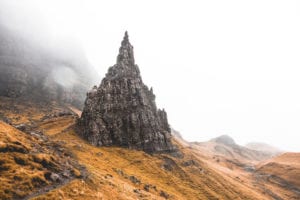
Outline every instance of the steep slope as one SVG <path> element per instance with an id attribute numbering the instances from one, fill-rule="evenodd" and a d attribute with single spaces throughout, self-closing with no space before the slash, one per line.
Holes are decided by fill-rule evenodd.
<path id="1" fill-rule="evenodd" d="M 43 132 L 43 135 L 48 138 L 49 142 L 62 145 L 58 148 L 68 153 L 69 159 L 74 159 L 87 169 L 87 176 L 71 179 L 67 182 L 59 182 L 56 188 L 47 188 L 47 185 L 35 186 L 33 186 L 31 196 L 35 199 L 137 199 L 228 199 L 271 199 L 261 191 L 253 187 L 249 187 L 248 182 L 242 183 L 240 179 L 236 179 L 236 174 L 233 175 L 225 173 L 216 166 L 216 161 L 208 159 L 206 151 L 203 153 L 175 140 L 173 141 L 180 149 L 182 153 L 182 157 L 173 157 L 167 154 L 160 154 L 150 155 L 140 151 L 114 147 L 96 147 L 91 145 L 78 137 L 74 130 L 74 126 L 76 122 L 74 115 L 67 112 L 68 108 L 53 104 L 37 105 L 27 101 L 27 105 L 23 105 L 25 102 L 17 102 L 8 98 L 0 99 L 1 110 L 8 120 L 17 126 L 24 122 L 26 126 L 32 125 L 36 133 Z M 15 182 L 8 182 L 7 188 L 12 192 L 16 192 L 13 188 Z M 13 105 L 17 112 L 10 110 L 8 105 Z M 49 143 L 46 145 L 41 144 L 41 146 L 49 147 L 54 146 Z M 1 180 L 9 177 L 1 175 Z M 59 158 L 54 157 L 55 163 Z M 30 176 L 25 175 L 24 180 Z M 1 141 L 5 142 L 1 136 Z M 19 132 L 21 135 L 26 133 Z M 56 173 L 62 173 L 63 170 Z M 26 109 L 30 106 L 30 110 Z M 79 171 L 82 169 L 77 167 Z"/>
<path id="2" fill-rule="evenodd" d="M 94 69 L 89 63 L 80 47 L 73 41 L 55 39 L 48 34 L 43 32 L 39 33 L 32 30 L 32 32 L 25 34 L 21 28 L 15 28 L 19 22 L 15 22 L 10 17 L 5 15 L 6 11 L 7 5 L 0 3 L 0 11 L 4 11 L 0 13 L 0 96 L 28 99 L 42 101 L 48 101 L 55 100 L 61 102 L 71 103 L 78 106 L 82 106 L 83 104 L 86 92 L 94 83 L 98 76 Z M 27 37 L 31 35 L 34 37 Z M 39 40 L 36 38 L 43 38 Z"/>
<path id="3" fill-rule="evenodd" d="M 62 147 L 60 143 L 56 143 L 48 140 L 47 136 L 40 132 L 31 131 L 30 133 L 24 133 L 1 121 L 0 122 L 0 178 L 1 182 L 0 193 L 0 199 L 21 199 L 34 193 L 38 193 L 58 186 L 63 183 L 66 183 L 72 180 L 76 177 L 82 177 L 80 171 L 84 169 L 73 159 L 69 157 L 69 152 L 61 149 Z"/>
<path id="4" fill-rule="evenodd" d="M 251 190 L 255 191 L 261 195 L 260 199 L 276 199 L 280 200 L 289 199 L 293 200 L 300 199 L 299 186 L 297 180 L 299 179 L 298 174 L 299 174 L 298 167 L 299 163 L 298 154 L 289 153 L 277 156 L 274 157 L 274 154 L 266 154 L 259 151 L 252 150 L 236 144 L 233 139 L 226 135 L 224 135 L 206 142 L 201 143 L 197 142 L 189 143 L 183 140 L 178 140 L 183 146 L 204 162 L 212 169 L 221 174 L 223 178 L 227 178 L 228 183 L 233 180 L 240 183 L 240 189 L 244 186 Z"/>
<path id="5" fill-rule="evenodd" d="M 149 153 L 156 152 L 173 152 L 175 148 L 170 141 L 171 136 L 166 111 L 157 109 L 152 88 L 150 89 L 143 83 L 138 66 L 135 64 L 133 48 L 129 41 L 127 32 L 126 31 L 122 42 L 117 59 L 117 63 L 113 66 L 109 68 L 108 72 L 98 88 L 94 87 L 88 94 L 81 117 L 78 122 L 78 133 L 92 144 L 98 146 L 118 146 L 136 149 L 141 149 Z"/>
<path id="6" fill-rule="evenodd" d="M 300 196 L 300 153 L 285 153 L 281 155 L 268 160 L 257 165 L 257 169 L 256 171 L 258 175 L 264 178 L 265 178 L 266 183 L 274 186 L 281 187 L 285 188 L 291 191 L 293 191 Z"/>

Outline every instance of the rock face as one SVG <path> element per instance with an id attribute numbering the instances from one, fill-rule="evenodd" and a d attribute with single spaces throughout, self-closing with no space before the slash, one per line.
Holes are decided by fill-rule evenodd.
<path id="1" fill-rule="evenodd" d="M 41 42 L 25 34 L 21 30 L 10 28 L 16 24 L 10 22 L 8 17 L 1 16 L 8 12 L 1 12 L 5 10 L 0 2 L 0 96 L 23 99 L 24 101 L 31 100 L 36 100 L 39 102 L 54 101 L 71 104 L 77 107 L 83 107 L 86 91 L 94 84 L 98 77 L 96 71 L 89 63 L 79 45 L 72 40 L 68 41 L 57 38 L 53 38 L 45 33 L 36 33 L 32 31 L 31 35 L 37 36 L 37 38 L 42 37 Z"/>
<path id="2" fill-rule="evenodd" d="M 114 66 L 110 67 L 105 77 L 98 88 L 95 85 L 92 90 L 88 92 L 83 112 L 81 117 L 78 121 L 79 133 L 84 138 L 94 145 L 99 146 L 118 146 L 143 150 L 148 153 L 157 152 L 167 152 L 175 149 L 170 140 L 170 129 L 167 118 L 167 113 L 163 110 L 157 109 L 152 88 L 150 89 L 143 83 L 138 66 L 135 64 L 133 48 L 129 41 L 127 32 L 126 31 L 117 58 L 117 62 Z"/>

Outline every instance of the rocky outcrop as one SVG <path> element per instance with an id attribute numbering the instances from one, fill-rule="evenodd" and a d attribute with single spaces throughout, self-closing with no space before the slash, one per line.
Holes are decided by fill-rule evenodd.
<path id="1" fill-rule="evenodd" d="M 117 57 L 117 63 L 113 66 L 109 68 L 105 77 L 102 81 L 99 87 L 95 87 L 87 93 L 84 109 L 81 117 L 78 122 L 79 132 L 80 135 L 94 145 L 99 146 L 118 146 L 143 150 L 150 153 L 157 152 L 173 151 L 175 149 L 170 140 L 170 129 L 167 118 L 167 113 L 163 110 L 157 109 L 155 101 L 155 96 L 152 88 L 150 89 L 143 83 L 138 66 L 135 64 L 133 48 L 129 41 L 127 32 L 126 32 Z"/>

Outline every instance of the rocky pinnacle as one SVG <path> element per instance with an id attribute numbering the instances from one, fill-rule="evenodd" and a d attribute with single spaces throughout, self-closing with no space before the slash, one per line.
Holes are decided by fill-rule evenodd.
<path id="1" fill-rule="evenodd" d="M 167 118 L 167 113 L 163 110 L 157 109 L 152 88 L 150 89 L 143 83 L 138 66 L 135 64 L 133 47 L 130 43 L 127 31 L 126 31 L 119 50 L 119 54 L 115 65 L 109 68 L 99 87 L 94 86 L 92 90 L 88 92 L 81 118 L 78 121 L 78 131 L 81 136 L 95 146 L 118 146 L 135 149 L 143 150 L 148 153 L 159 152 L 171 152 L 175 149 L 170 140 L 170 129 Z"/>

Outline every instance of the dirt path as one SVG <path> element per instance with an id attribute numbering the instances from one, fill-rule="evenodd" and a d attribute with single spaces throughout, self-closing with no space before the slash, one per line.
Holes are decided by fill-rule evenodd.
<path id="1" fill-rule="evenodd" d="M 70 105 L 67 107 L 73 112 L 79 116 L 77 117 L 81 117 L 82 111 Z"/>
<path id="2" fill-rule="evenodd" d="M 75 177 L 74 175 L 70 175 L 72 176 L 66 178 L 62 178 L 59 182 L 54 183 L 41 188 L 33 193 L 23 198 L 19 198 L 23 200 L 28 200 L 39 196 L 42 195 L 44 195 L 52 191 L 60 188 L 64 186 L 69 184 L 72 181 L 77 179 L 79 180 L 83 180 L 87 179 L 88 175 L 88 171 L 86 170 L 85 166 L 81 165 L 77 162 L 75 158 L 73 158 L 73 162 L 71 162 L 71 165 L 80 171 L 81 177 Z M 54 141 L 52 141 L 54 143 L 50 145 L 52 146 L 54 152 L 60 154 L 64 154 L 64 153 L 72 155 L 68 151 L 66 147 L 61 148 L 64 149 L 63 152 L 56 151 L 58 147 L 62 147 L 59 143 L 58 146 L 52 145 L 57 143 Z M 67 124 L 66 127 L 65 127 L 56 134 L 63 133 L 67 130 L 72 127 L 73 123 L 69 123 L 71 124 Z M 51 121 L 55 128 L 56 125 L 57 126 L 55 119 L 54 121 Z M 41 127 L 35 127 L 34 131 L 39 130 L 40 130 Z M 48 133 L 48 136 L 47 134 L 43 136 L 47 137 L 51 142 L 51 140 Z"/>
<path id="3" fill-rule="evenodd" d="M 50 185 L 40 189 L 37 191 L 29 195 L 22 199 L 23 200 L 28 200 L 50 192 L 53 190 L 60 188 L 66 185 L 71 182 L 71 181 L 77 179 L 75 178 L 71 178 L 69 179 L 65 179 L 63 182 L 52 185 Z"/>
<path id="4" fill-rule="evenodd" d="M 81 175 L 82 173 L 82 178 L 70 177 L 72 178 L 65 179 L 61 182 L 51 185 L 44 187 L 33 193 L 21 199 L 24 200 L 28 200 L 38 196 L 46 194 L 52 191 L 60 188 L 68 184 L 72 181 L 77 179 L 81 180 L 85 180 L 86 179 L 88 174 L 86 169 L 82 167 L 80 170 Z"/>

